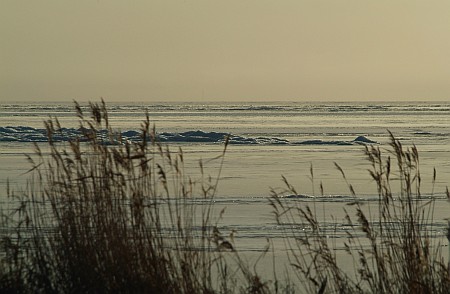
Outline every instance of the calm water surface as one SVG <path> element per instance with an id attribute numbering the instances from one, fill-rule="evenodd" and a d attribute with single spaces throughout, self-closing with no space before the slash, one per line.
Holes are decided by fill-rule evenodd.
<path id="1" fill-rule="evenodd" d="M 388 148 L 388 129 L 407 147 L 416 144 L 420 153 L 423 195 L 439 199 L 432 228 L 441 239 L 445 234 L 446 218 L 450 216 L 450 207 L 444 196 L 445 188 L 450 181 L 450 103 L 306 103 L 200 104 L 194 103 L 174 104 L 170 103 L 140 104 L 109 103 L 111 124 L 133 140 L 147 110 L 162 140 L 175 147 L 182 146 L 187 159 L 187 168 L 193 175 L 198 174 L 198 159 L 207 160 L 221 153 L 224 144 L 220 133 L 232 134 L 232 140 L 227 152 L 216 201 L 217 211 L 226 208 L 226 214 L 220 224 L 224 233 L 237 230 L 236 243 L 238 249 L 257 256 L 266 245 L 266 238 L 273 240 L 278 250 L 278 255 L 282 260 L 283 245 L 281 241 L 282 232 L 273 219 L 267 198 L 271 190 L 283 191 L 282 175 L 286 176 L 300 194 L 307 196 L 318 196 L 324 226 L 338 243 L 345 238 L 345 233 L 335 228 L 344 225 L 342 209 L 350 200 L 348 188 L 334 164 L 338 163 L 346 172 L 347 178 L 354 186 L 358 197 L 367 202 L 368 206 L 376 206 L 376 188 L 367 171 L 369 164 L 365 159 L 363 143 L 368 142 L 384 150 Z M 59 103 L 7 104 L 2 103 L 0 107 L 0 196 L 2 203 L 6 202 L 6 179 L 17 190 L 24 186 L 29 166 L 23 154 L 32 153 L 33 143 L 44 144 L 43 121 L 54 115 L 68 131 L 59 139 L 63 141 L 74 135 L 78 126 L 73 104 Z M 214 176 L 218 170 L 218 162 L 212 162 L 205 167 Z M 292 198 L 303 206 L 312 198 Z M 433 189 L 432 182 L 433 168 L 437 169 L 437 179 Z M 314 182 L 309 178 L 311 164 L 314 170 Z M 324 188 L 324 198 L 318 192 L 321 181 Z"/>

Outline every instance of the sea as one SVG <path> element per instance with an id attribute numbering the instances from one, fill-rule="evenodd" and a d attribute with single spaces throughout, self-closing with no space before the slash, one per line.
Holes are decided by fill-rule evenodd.
<path id="1" fill-rule="evenodd" d="M 107 103 L 111 125 L 127 140 L 138 140 L 140 126 L 147 113 L 160 141 L 176 151 L 182 147 L 187 163 L 187 173 L 198 174 L 200 160 L 204 163 L 206 171 L 213 177 L 219 174 L 220 162 L 212 159 L 223 153 L 225 135 L 230 137 L 220 175 L 215 204 L 216 210 L 225 212 L 216 224 L 225 235 L 233 232 L 234 247 L 251 262 L 259 259 L 269 245 L 273 254 L 267 262 L 260 261 L 258 267 L 270 275 L 273 260 L 277 260 L 277 270 L 285 271 L 289 262 L 285 255 L 289 251 L 283 240 L 286 231 L 276 221 L 269 200 L 274 190 L 284 201 L 291 201 L 304 206 L 319 202 L 322 226 L 339 251 L 346 237 L 344 211 L 355 200 L 349 189 L 349 182 L 353 187 L 357 198 L 369 207 L 376 207 L 378 199 L 377 188 L 369 173 L 370 165 L 364 152 L 366 146 L 379 148 L 387 158 L 390 154 L 390 132 L 401 142 L 405 149 L 415 146 L 419 149 L 422 197 L 437 200 L 431 228 L 444 247 L 450 207 L 445 192 L 450 180 L 450 102 L 345 102 L 199 103 L 136 103 L 127 101 L 122 103 Z M 33 153 L 34 144 L 46 145 L 44 121 L 56 116 L 64 130 L 57 139 L 63 143 L 80 133 L 74 102 L 48 103 L 6 103 L 0 102 L 0 204 L 8 203 L 7 186 L 16 191 L 25 190 L 30 167 L 25 155 Z M 296 193 L 287 190 L 283 177 L 295 188 Z M 87 111 L 89 103 L 80 103 L 81 108 Z M 337 166 L 345 172 L 345 179 Z"/>

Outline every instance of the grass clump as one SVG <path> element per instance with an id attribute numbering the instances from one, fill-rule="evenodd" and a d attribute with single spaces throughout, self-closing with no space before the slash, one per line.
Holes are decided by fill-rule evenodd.
<path id="1" fill-rule="evenodd" d="M 48 135 L 48 145 L 44 147 L 35 145 L 35 155 L 28 157 L 32 165 L 31 174 L 26 191 L 20 194 L 8 192 L 11 200 L 19 205 L 12 213 L 4 212 L 2 226 L 9 231 L 3 231 L 1 245 L 0 288 L 1 292 L 27 293 L 229 293 L 248 288 L 257 294 L 266 291 L 265 285 L 254 285 L 252 277 L 248 277 L 249 285 L 237 286 L 238 271 L 243 265 L 230 268 L 229 264 L 236 252 L 224 253 L 221 249 L 224 245 L 212 213 L 214 199 L 227 144 L 225 142 L 224 151 L 214 160 L 219 161 L 219 174 L 214 178 L 204 175 L 203 165 L 200 161 L 201 176 L 195 181 L 185 172 L 183 151 L 173 152 L 157 142 L 155 128 L 151 129 L 148 114 L 141 127 L 141 139 L 138 143 L 125 141 L 110 127 L 106 107 L 103 100 L 101 104 L 90 104 L 89 114 L 85 115 L 79 105 L 75 105 L 79 119 L 81 135 L 64 144 L 54 139 L 62 128 L 57 119 L 50 119 L 45 124 Z"/>
<path id="2" fill-rule="evenodd" d="M 365 154 L 371 166 L 369 173 L 376 185 L 378 194 L 377 207 L 376 211 L 365 205 L 365 201 L 357 197 L 352 185 L 348 183 L 344 172 L 340 166 L 335 164 L 348 186 L 353 200 L 346 204 L 352 209 L 344 209 L 344 220 L 340 226 L 345 228 L 346 238 L 342 245 L 345 252 L 345 263 L 352 263 L 350 271 L 343 269 L 343 260 L 339 260 L 337 247 L 335 241 L 330 239 L 323 222 L 318 215 L 315 200 L 312 207 L 286 201 L 275 191 L 270 200 L 278 225 L 295 224 L 294 229 L 286 228 L 286 245 L 289 249 L 289 259 L 297 277 L 308 293 L 448 293 L 450 286 L 449 269 L 443 258 L 441 240 L 431 228 L 435 203 L 434 195 L 423 196 L 421 190 L 421 177 L 419 165 L 419 154 L 416 147 L 406 148 L 390 133 L 390 147 L 387 152 L 374 145 L 365 147 Z M 284 179 L 289 192 L 296 194 L 295 188 Z M 310 179 L 314 178 L 312 167 Z M 433 184 L 437 177 L 434 171 Z"/>

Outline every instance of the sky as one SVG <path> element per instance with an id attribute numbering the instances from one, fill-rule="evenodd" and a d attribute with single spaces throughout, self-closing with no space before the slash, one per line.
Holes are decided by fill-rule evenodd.
<path id="1" fill-rule="evenodd" d="M 101 96 L 107 101 L 373 101 L 430 100 L 450 101 L 450 1 L 442 0 L 177 0 L 0 0 L 0 101 L 77 101 L 98 100 Z"/>

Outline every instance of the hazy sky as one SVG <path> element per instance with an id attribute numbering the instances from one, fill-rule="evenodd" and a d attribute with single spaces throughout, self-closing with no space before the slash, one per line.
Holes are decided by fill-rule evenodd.
<path id="1" fill-rule="evenodd" d="M 0 0 L 0 101 L 77 100 L 96 100 L 102 96 L 108 101 L 199 101 L 258 101 L 283 100 L 306 101 L 329 100 L 337 101 L 362 100 L 450 100 L 450 1 L 446 0 L 347 0 L 172 0 Z"/>

